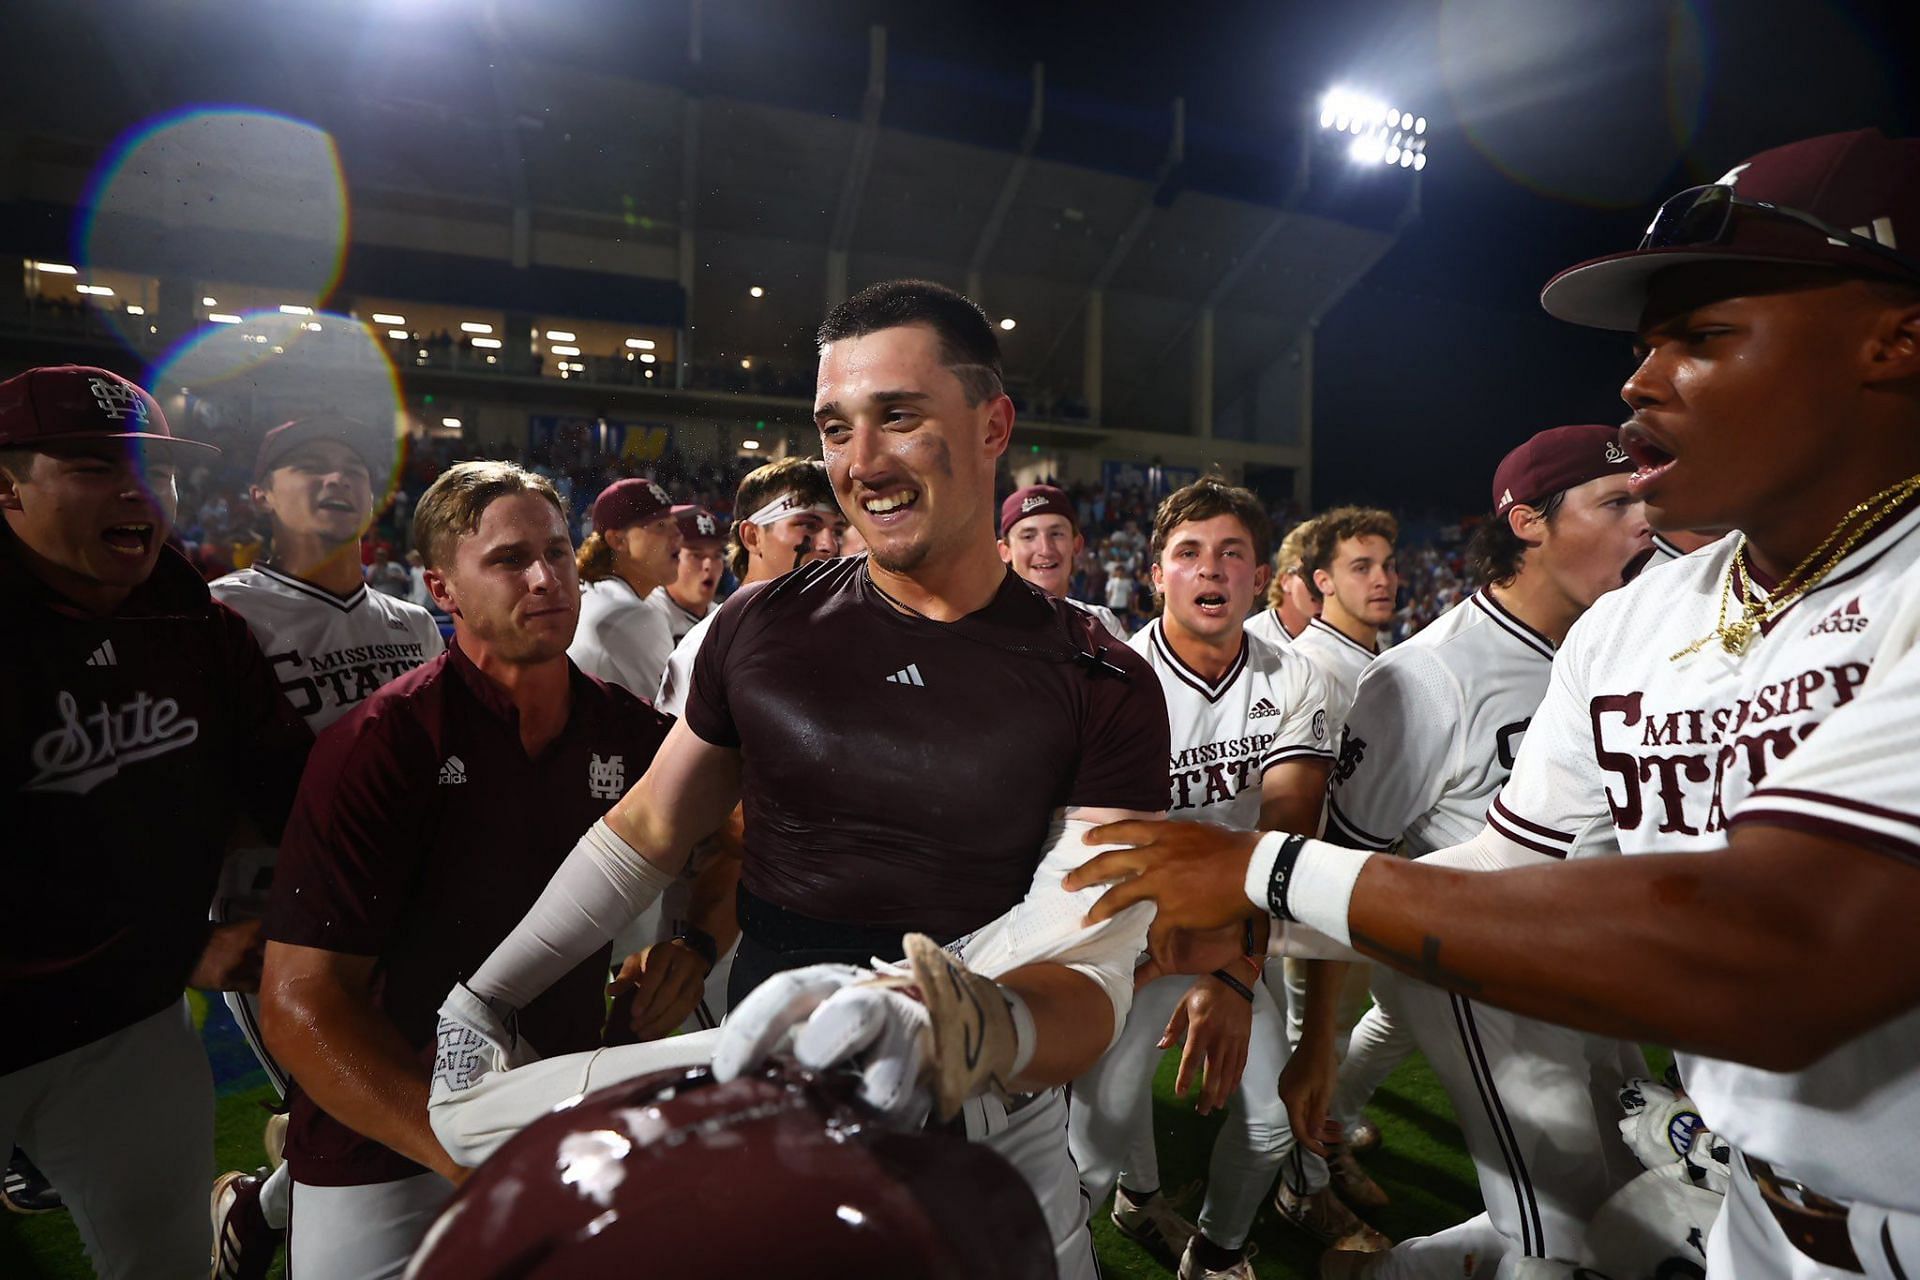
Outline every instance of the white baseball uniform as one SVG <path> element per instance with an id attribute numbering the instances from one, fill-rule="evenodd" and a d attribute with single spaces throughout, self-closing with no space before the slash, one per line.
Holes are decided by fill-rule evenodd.
<path id="1" fill-rule="evenodd" d="M 1279 647 L 1290 647 L 1294 640 L 1282 623 L 1276 609 L 1269 607 L 1258 611 L 1244 623 L 1245 633 Z"/>
<path id="2" fill-rule="evenodd" d="M 1122 642 L 1128 641 L 1130 637 L 1128 631 L 1111 610 L 1104 605 L 1092 604 L 1069 597 L 1063 597 L 1067 603 L 1095 617 L 1109 633 Z"/>
<path id="3" fill-rule="evenodd" d="M 261 562 L 210 582 L 210 593 L 244 618 L 273 669 L 283 693 L 316 734 L 341 717 L 383 685 L 440 654 L 446 645 L 429 612 L 362 584 L 342 597 Z M 241 912 L 257 914 L 263 909 L 277 851 L 267 848 L 237 851 L 228 855 L 211 917 L 222 922 Z M 223 997 L 278 1093 L 285 1095 L 286 1075 L 267 1053 L 258 1029 L 257 998 L 230 991 Z"/>
<path id="4" fill-rule="evenodd" d="M 665 612 L 646 601 L 622 578 L 611 576 L 582 585 L 580 619 L 567 655 L 582 671 L 648 699 L 658 688 L 667 660 L 676 644 Z"/>
<path id="5" fill-rule="evenodd" d="M 1638 1050 L 1462 999 L 1381 966 L 1373 976 L 1374 1006 L 1355 1028 L 1333 1104 L 1334 1118 L 1353 1125 L 1367 1097 L 1417 1043 L 1447 1090 L 1475 1161 L 1487 1212 L 1463 1228 L 1404 1243 L 1369 1270 L 1378 1277 L 1462 1275 L 1469 1254 L 1490 1265 L 1498 1254 L 1580 1260 L 1587 1224 L 1600 1203 L 1641 1170 L 1617 1137 L 1617 1091 L 1623 1080 L 1647 1071 Z M 1552 643 L 1482 589 L 1367 667 L 1358 684 L 1329 804 L 1328 839 L 1380 852 L 1398 843 L 1415 856 L 1470 840 L 1484 828 L 1488 806 L 1508 777 L 1535 709 L 1546 691 L 1554 654 Z"/>
<path id="6" fill-rule="evenodd" d="M 1336 773 L 1341 766 L 1343 729 L 1362 674 L 1376 658 L 1376 651 L 1353 640 L 1317 616 L 1294 639 L 1291 650 L 1308 658 L 1319 671 L 1326 689 L 1330 740 L 1335 744 Z M 1288 1039 L 1296 1047 L 1304 1030 L 1306 964 L 1290 954 L 1280 966 L 1268 966 L 1267 980 L 1268 989 L 1287 1014 Z M 1343 1032 L 1351 1031 L 1365 1011 L 1367 990 L 1367 966 L 1356 966 L 1350 973 L 1340 1001 L 1339 1023 Z M 1343 1058 L 1348 1042 L 1343 1034 L 1339 1047 Z"/>
<path id="7" fill-rule="evenodd" d="M 1244 636 L 1238 660 L 1217 680 L 1210 680 L 1180 661 L 1156 618 L 1130 642 L 1157 673 L 1166 698 L 1171 730 L 1168 818 L 1214 822 L 1247 831 L 1259 827 L 1262 778 L 1268 768 L 1292 760 L 1332 760 L 1322 681 L 1312 664 L 1289 651 Z M 1152 1079 L 1162 1053 L 1157 1042 L 1194 978 L 1164 977 L 1137 992 L 1123 1032 L 1112 1049 L 1073 1086 L 1069 1135 L 1073 1156 L 1094 1204 L 1103 1202 L 1117 1180 L 1142 1190 L 1161 1186 L 1152 1128 Z M 1274 1087 L 1288 1054 L 1282 1015 L 1263 985 L 1254 983 L 1254 1016 L 1245 1070 L 1215 1143 L 1199 1225 L 1209 1241 L 1226 1248 L 1241 1248 L 1281 1164 L 1294 1146 L 1288 1119 Z M 1307 1191 L 1326 1185 L 1325 1162 L 1302 1151 Z"/>
<path id="8" fill-rule="evenodd" d="M 661 613 L 667 622 L 669 634 L 676 647 L 686 634 L 713 612 L 718 604 L 710 604 L 705 613 L 696 614 L 686 608 L 671 596 L 665 587 L 658 587 L 646 597 L 647 604 Z"/>
<path id="9" fill-rule="evenodd" d="M 1713 639 L 1692 655 L 1670 658 L 1713 628 L 1737 539 L 1728 539 L 1649 574 L 1601 601 L 1573 628 L 1512 776 L 1489 815 L 1490 827 L 1508 840 L 1557 858 L 1722 849 L 1731 824 L 1776 825 L 1833 834 L 1907 863 L 1920 875 L 1920 804 L 1915 798 L 1912 761 L 1920 747 L 1920 654 L 1920 511 L 1910 510 L 1856 548 L 1735 656 Z M 1710 1244 L 1710 1274 L 1741 1277 L 1827 1275 L 1797 1251 L 1759 1203 L 1744 1157 L 1758 1157 L 1819 1194 L 1854 1205 L 1848 1224 L 1870 1275 L 1920 1271 L 1920 1008 L 1865 1033 L 1801 1071 L 1774 1072 L 1685 1053 L 1678 1061 L 1706 1123 L 1739 1151 L 1733 1191 Z"/>

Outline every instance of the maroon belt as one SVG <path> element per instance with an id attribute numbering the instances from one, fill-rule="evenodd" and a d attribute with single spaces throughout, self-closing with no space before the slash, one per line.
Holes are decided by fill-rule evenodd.
<path id="1" fill-rule="evenodd" d="M 1799 1182 L 1780 1176 L 1765 1160 L 1742 1154 L 1741 1158 L 1754 1179 L 1762 1200 L 1790 1242 L 1808 1258 L 1831 1268 L 1855 1274 L 1865 1274 L 1852 1245 L 1848 1228 L 1849 1206 L 1821 1195 Z"/>

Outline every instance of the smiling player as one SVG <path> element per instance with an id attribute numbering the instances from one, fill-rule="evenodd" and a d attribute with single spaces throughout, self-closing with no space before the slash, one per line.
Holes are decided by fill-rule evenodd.
<path id="1" fill-rule="evenodd" d="M 1031 485 L 1015 491 L 1004 500 L 1000 509 L 999 555 L 1017 574 L 1054 598 L 1063 600 L 1095 617 L 1116 639 L 1127 640 L 1127 630 L 1108 607 L 1079 601 L 1069 594 L 1074 566 L 1085 544 L 1078 527 L 1078 518 L 1072 499 L 1065 491 L 1051 485 Z"/>
<path id="2" fill-rule="evenodd" d="M 1141 846 L 1097 860 L 1067 883 L 1122 879 L 1094 915 L 1155 899 L 1163 950 L 1180 927 L 1221 926 L 1252 902 L 1352 943 L 1365 954 L 1463 995 L 1604 1035 L 1673 1045 L 1706 1125 L 1735 1148 L 1732 1185 L 1708 1245 L 1708 1275 L 1736 1279 L 1914 1274 L 1920 1266 L 1920 970 L 1911 957 L 1911 923 L 1920 910 L 1920 811 L 1912 787 L 1920 728 L 1920 258 L 1892 246 L 1920 244 L 1920 143 L 1866 131 L 1815 138 L 1766 152 L 1663 205 L 1637 249 L 1572 268 L 1549 282 L 1542 303 L 1561 319 L 1636 333 L 1640 364 L 1622 391 L 1634 414 L 1622 437 L 1637 466 L 1632 483 L 1657 527 L 1743 531 L 1603 598 L 1570 632 L 1497 811 L 1512 816 L 1465 843 L 1412 863 L 1273 834 L 1259 839 L 1177 823 L 1100 832 Z M 1434 862 L 1474 867 L 1547 863 L 1483 875 Z"/>

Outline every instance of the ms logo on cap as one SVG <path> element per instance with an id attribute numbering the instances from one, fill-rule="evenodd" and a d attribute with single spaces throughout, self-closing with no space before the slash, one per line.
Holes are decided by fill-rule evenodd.
<path id="1" fill-rule="evenodd" d="M 656 483 L 650 480 L 647 485 L 651 495 L 661 505 L 670 505 L 670 500 L 666 492 Z"/>
<path id="2" fill-rule="evenodd" d="M 148 422 L 148 411 L 145 402 L 129 384 L 98 377 L 88 379 L 91 391 L 100 408 L 109 417 L 119 421 L 132 417 L 140 427 L 145 427 Z"/>
<path id="3" fill-rule="evenodd" d="M 713 517 L 705 512 L 701 512 L 696 518 L 696 528 L 702 535 L 714 535 L 717 531 L 717 526 Z"/>

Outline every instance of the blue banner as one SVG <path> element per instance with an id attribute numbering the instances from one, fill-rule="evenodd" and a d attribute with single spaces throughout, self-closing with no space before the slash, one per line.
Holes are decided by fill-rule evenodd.
<path id="1" fill-rule="evenodd" d="M 563 463 L 579 458 L 594 460 L 615 457 L 640 462 L 656 462 L 673 442 L 673 426 L 667 423 L 641 422 L 581 416 L 547 415 L 528 415 L 528 443 L 530 451 L 537 454 L 553 447 L 555 463 Z"/>

